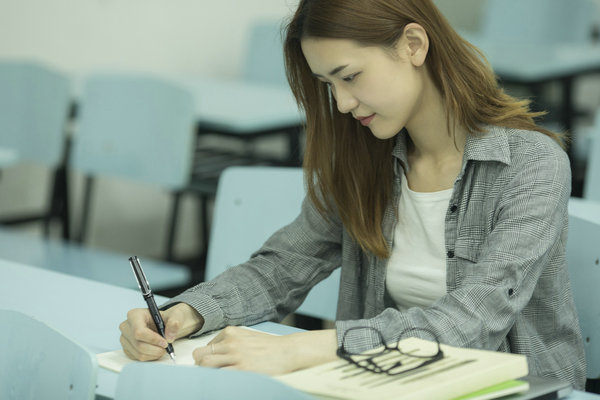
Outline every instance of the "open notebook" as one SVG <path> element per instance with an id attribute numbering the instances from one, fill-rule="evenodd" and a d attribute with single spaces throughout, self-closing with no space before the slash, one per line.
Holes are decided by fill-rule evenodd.
<path id="1" fill-rule="evenodd" d="M 199 347 L 206 346 L 213 338 L 217 336 L 220 331 L 215 331 L 201 336 L 189 339 L 181 339 L 174 342 L 173 344 L 177 365 L 195 365 L 192 355 L 193 350 Z M 101 367 L 116 372 L 120 372 L 124 366 L 135 361 L 126 356 L 122 349 L 113 351 L 97 354 L 98 364 Z M 174 364 L 171 359 L 166 353 L 162 358 L 152 362 L 164 364 Z"/>

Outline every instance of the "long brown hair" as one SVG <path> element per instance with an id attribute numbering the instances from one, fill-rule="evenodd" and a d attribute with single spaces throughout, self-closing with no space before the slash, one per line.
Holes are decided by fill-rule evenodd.
<path id="1" fill-rule="evenodd" d="M 284 48 L 287 77 L 296 100 L 306 115 L 306 146 L 303 164 L 310 198 L 325 217 L 330 210 L 335 209 L 345 227 L 363 250 L 384 258 L 389 257 L 389 250 L 384 237 L 381 224 L 385 210 L 392 197 L 393 167 L 391 154 L 395 139 L 380 140 L 348 114 L 339 113 L 326 85 L 314 78 L 302 52 L 301 39 L 308 37 L 349 39 L 364 45 L 377 46 L 392 49 L 400 38 L 407 24 L 414 22 L 422 26 L 428 34 L 430 45 L 425 64 L 436 87 L 440 92 L 446 105 L 449 132 L 459 125 L 474 133 L 481 132 L 484 124 L 539 131 L 560 141 L 561 136 L 535 125 L 534 118 L 542 114 L 530 112 L 528 100 L 519 101 L 508 95 L 499 87 L 495 76 L 481 52 L 458 35 L 430 0 L 301 0 L 298 7 L 287 27 Z"/>

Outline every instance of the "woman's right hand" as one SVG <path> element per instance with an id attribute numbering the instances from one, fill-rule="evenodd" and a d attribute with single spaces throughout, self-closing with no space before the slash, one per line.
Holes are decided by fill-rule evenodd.
<path id="1" fill-rule="evenodd" d="M 204 320 L 200 314 L 193 308 L 187 304 L 183 303 L 179 303 L 174 306 L 166 310 L 161 312 L 165 325 L 165 339 L 158 333 L 153 320 L 147 308 L 132 309 L 127 314 L 127 319 L 120 324 L 119 328 L 121 332 L 120 342 L 126 355 L 133 359 L 143 361 L 149 361 L 159 359 L 165 354 L 167 345 L 179 338 L 187 336 L 199 330 L 204 325 Z"/>

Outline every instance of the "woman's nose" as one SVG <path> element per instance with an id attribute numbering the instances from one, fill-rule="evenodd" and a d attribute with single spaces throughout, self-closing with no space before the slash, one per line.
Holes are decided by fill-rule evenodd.
<path id="1" fill-rule="evenodd" d="M 354 95 L 348 91 L 340 88 L 335 88 L 332 92 L 336 100 L 338 110 L 342 113 L 347 113 L 355 109 L 358 105 L 358 101 Z"/>

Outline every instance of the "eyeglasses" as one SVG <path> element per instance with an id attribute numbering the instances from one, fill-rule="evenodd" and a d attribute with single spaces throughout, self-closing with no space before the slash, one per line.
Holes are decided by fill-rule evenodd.
<path id="1" fill-rule="evenodd" d="M 385 343 L 382 333 L 374 327 L 354 327 L 349 329 L 344 333 L 341 346 L 337 350 L 337 356 L 364 370 L 379 374 L 384 374 L 390 376 L 395 376 L 419 369 L 442 359 L 444 355 L 437 337 L 432 331 L 422 328 L 409 328 L 401 332 L 397 341 L 391 345 Z M 373 351 L 362 353 L 355 353 L 347 350 L 347 344 L 358 338 L 362 338 L 374 335 L 379 341 L 379 346 Z M 435 342 L 436 346 L 418 346 L 404 349 L 400 348 L 400 341 L 410 336 L 414 336 L 417 332 L 421 337 Z"/>

